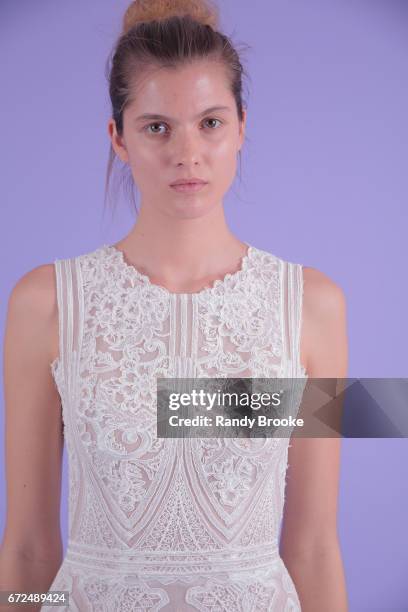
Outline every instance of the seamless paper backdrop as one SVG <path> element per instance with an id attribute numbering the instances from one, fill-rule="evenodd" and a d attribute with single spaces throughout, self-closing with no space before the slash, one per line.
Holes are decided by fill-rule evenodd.
<path id="1" fill-rule="evenodd" d="M 242 152 L 242 167 L 224 203 L 230 227 L 241 239 L 284 258 L 323 270 L 346 291 L 351 377 L 407 377 L 408 310 L 407 245 L 408 130 L 405 111 L 408 107 L 408 3 L 401 1 L 253 1 L 219 0 L 221 26 L 235 43 L 248 43 L 251 47 L 242 57 L 251 79 L 245 82 L 244 96 L 248 104 L 247 139 Z M 134 221 L 124 195 L 119 200 L 115 217 L 103 213 L 104 182 L 108 152 L 109 101 L 104 65 L 121 25 L 121 18 L 128 3 L 121 0 L 36 0 L 2 0 L 0 7 L 1 109 L 2 130 L 0 198 L 1 202 L 1 330 L 3 338 L 8 297 L 19 277 L 38 265 L 87 252 L 104 243 L 113 243 L 127 233 Z M 408 610 L 408 534 L 407 439 L 343 440 L 338 522 L 351 611 L 401 612 Z M 67 530 L 67 475 L 65 457 L 61 518 L 65 546 Z M 1 431 L 1 529 L 5 519 L 4 439 Z"/>

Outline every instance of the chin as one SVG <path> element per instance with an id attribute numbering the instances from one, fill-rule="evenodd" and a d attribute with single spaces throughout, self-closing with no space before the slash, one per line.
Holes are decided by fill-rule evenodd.
<path id="1" fill-rule="evenodd" d="M 196 209 L 194 210 L 174 211 L 172 215 L 170 215 L 174 218 L 183 219 L 193 219 L 203 217 L 210 212 L 208 210 Z"/>
<path id="2" fill-rule="evenodd" d="M 180 202 L 173 203 L 173 205 L 168 207 L 165 211 L 169 214 L 174 218 L 198 218 L 204 216 L 210 212 L 214 208 L 213 204 L 207 201 L 196 199 L 191 198 L 190 201 Z"/>

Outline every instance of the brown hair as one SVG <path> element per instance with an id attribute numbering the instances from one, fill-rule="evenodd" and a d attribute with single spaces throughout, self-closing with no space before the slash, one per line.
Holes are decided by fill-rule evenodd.
<path id="1" fill-rule="evenodd" d="M 132 100 L 132 91 L 135 81 L 146 66 L 174 68 L 194 59 L 208 58 L 222 63 L 226 66 L 230 88 L 235 100 L 239 121 L 243 120 L 242 77 L 246 74 L 236 50 L 228 37 L 217 30 L 218 24 L 218 10 L 207 0 L 136 0 L 130 4 L 124 15 L 122 32 L 108 60 L 106 71 L 112 110 L 112 117 L 115 121 L 118 134 L 123 135 L 123 112 Z M 105 207 L 110 185 L 113 165 L 117 158 L 111 143 L 105 185 Z M 129 185 L 132 199 L 137 211 L 133 195 L 134 182 L 130 172 Z"/>

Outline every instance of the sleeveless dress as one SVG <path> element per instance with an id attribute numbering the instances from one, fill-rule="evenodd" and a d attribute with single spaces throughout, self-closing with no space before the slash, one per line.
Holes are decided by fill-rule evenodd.
<path id="1" fill-rule="evenodd" d="M 308 379 L 300 360 L 300 337 L 303 291 L 302 264 L 288 262 L 249 244 L 239 270 L 195 293 L 170 293 L 126 262 L 121 250 L 106 244 L 91 252 L 69 259 L 55 260 L 59 324 L 60 356 L 49 365 L 60 396 L 69 471 L 69 530 L 66 554 L 49 590 L 69 591 L 69 611 L 106 611 L 299 612 L 301 608 L 295 586 L 278 551 L 290 438 L 157 438 L 156 377 L 294 377 Z M 41 610 L 67 610 L 66 606 L 42 606 Z"/>

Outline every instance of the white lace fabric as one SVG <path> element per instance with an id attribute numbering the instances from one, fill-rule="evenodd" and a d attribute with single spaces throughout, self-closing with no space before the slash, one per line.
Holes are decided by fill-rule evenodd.
<path id="1" fill-rule="evenodd" d="M 171 293 L 125 262 L 122 252 L 106 244 L 92 252 L 69 259 L 55 261 L 59 318 L 60 354 L 50 366 L 60 395 L 69 470 L 69 533 L 67 550 L 62 564 L 49 590 L 68 590 L 70 595 L 69 611 L 111 611 L 300 612 L 300 603 L 292 580 L 279 554 L 278 539 L 283 509 L 289 438 L 158 438 L 156 420 L 156 377 L 208 377 L 308 378 L 300 362 L 300 337 L 303 291 L 302 265 L 286 261 L 250 245 L 238 271 L 214 282 L 212 286 L 195 293 Z M 43 610 L 67 609 L 43 606 Z"/>

